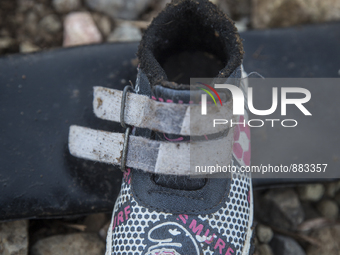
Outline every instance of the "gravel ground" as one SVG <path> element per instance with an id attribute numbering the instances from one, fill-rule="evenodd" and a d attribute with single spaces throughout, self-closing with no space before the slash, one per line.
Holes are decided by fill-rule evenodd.
<path id="1" fill-rule="evenodd" d="M 41 0 L 0 0 L 0 55 L 32 52 L 54 48 L 105 42 L 128 41 L 138 41 L 149 22 L 165 5 L 167 1 L 145 0 Z M 255 217 L 258 224 L 256 230 L 256 254 L 261 255 L 273 254 L 277 255 L 324 254 L 331 255 L 340 254 L 340 226 L 339 222 L 340 182 L 335 183 L 306 185 L 294 188 L 261 190 L 255 192 Z M 29 254 L 36 255 L 45 254 L 81 255 L 104 254 L 106 234 L 111 214 L 96 214 L 84 217 L 50 220 L 35 220 L 0 223 L 0 254 Z M 228 0 L 212 0 L 234 19 L 239 30 L 272 28 L 336 20 L 340 20 L 340 1 L 336 0 Z"/>
<path id="2" fill-rule="evenodd" d="M 154 17 L 163 9 L 169 0 L 128 0 L 126 1 L 118 0 L 6 0 L 0 0 L 0 54 L 25 53 L 60 47 L 106 42 L 127 41 L 139 41 L 143 31 Z M 234 18 L 240 31 L 246 30 L 251 26 L 250 21 L 250 7 L 249 0 L 242 0 L 236 5 L 235 3 L 229 4 L 224 1 L 215 1 L 213 2 L 219 5 L 223 10 Z"/>
<path id="3" fill-rule="evenodd" d="M 294 188 L 259 190 L 254 193 L 255 203 L 255 220 L 257 224 L 255 232 L 256 255 L 314 255 L 319 254 L 340 255 L 340 220 L 339 216 L 340 196 L 340 181 L 334 183 L 305 185 Z M 2 223 L 0 225 L 0 254 L 20 254 L 43 255 L 57 254 L 70 255 L 95 255 L 104 254 L 106 233 L 110 223 L 111 214 L 100 213 L 87 216 L 49 220 L 26 220 Z"/>

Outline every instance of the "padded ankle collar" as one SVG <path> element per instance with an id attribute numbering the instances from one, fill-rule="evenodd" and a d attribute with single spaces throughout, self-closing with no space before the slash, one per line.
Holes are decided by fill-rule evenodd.
<path id="1" fill-rule="evenodd" d="M 225 78 L 230 76 L 241 64 L 243 53 L 242 43 L 232 20 L 228 17 L 213 4 L 207 0 L 180 0 L 174 1 L 167 5 L 166 9 L 156 17 L 146 31 L 140 44 L 137 55 L 140 61 L 140 67 L 147 77 L 152 86 L 159 85 L 176 89 L 189 89 L 187 85 L 179 85 L 175 83 L 167 83 L 168 79 L 166 74 L 162 66 L 163 61 L 169 56 L 177 52 L 188 50 L 198 50 L 210 53 L 218 56 L 225 67 L 218 73 L 217 78 Z"/>

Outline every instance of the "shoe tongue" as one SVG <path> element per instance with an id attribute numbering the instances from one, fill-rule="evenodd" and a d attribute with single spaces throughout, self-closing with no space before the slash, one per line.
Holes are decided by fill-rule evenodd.
<path id="1" fill-rule="evenodd" d="M 138 72 L 137 85 L 138 83 L 137 93 L 149 96 L 156 100 L 164 102 L 184 103 L 188 103 L 190 99 L 189 91 L 185 90 L 175 90 L 170 88 L 166 88 L 162 86 L 157 86 L 151 89 L 151 85 L 143 71 L 139 68 Z M 206 184 L 206 179 L 202 178 L 191 178 L 187 176 L 183 176 L 165 175 L 154 174 L 153 179 L 155 183 L 161 186 L 179 190 L 196 190 L 201 188 Z M 184 137 L 176 135 L 162 133 L 156 132 L 146 129 L 136 128 L 135 135 L 147 137 L 152 139 L 170 142 L 187 141 L 191 138 L 189 137 Z"/>
<path id="2" fill-rule="evenodd" d="M 190 77 L 207 77 L 228 78 L 241 64 L 243 53 L 242 43 L 233 22 L 222 12 L 208 0 L 176 0 L 167 5 L 167 8 L 156 17 L 145 32 L 137 53 L 140 62 L 140 66 L 137 81 L 137 93 L 146 95 L 158 101 L 172 103 L 190 103 Z M 154 175 L 154 181 L 159 185 L 175 189 L 188 190 L 199 189 L 205 185 L 206 179 L 193 178 L 180 176 L 172 176 Z M 145 136 L 152 139 L 170 142 L 189 141 L 191 137 L 182 137 L 177 135 L 165 134 L 148 130 L 136 129 L 135 135 Z"/>

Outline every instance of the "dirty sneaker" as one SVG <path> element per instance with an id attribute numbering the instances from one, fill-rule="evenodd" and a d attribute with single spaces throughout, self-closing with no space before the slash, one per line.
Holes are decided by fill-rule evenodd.
<path id="1" fill-rule="evenodd" d="M 129 167 L 124 174 L 121 190 L 114 208 L 111 225 L 108 232 L 106 255 L 132 254 L 163 255 L 167 254 L 198 255 L 203 254 L 244 255 L 253 253 L 252 235 L 253 229 L 253 212 L 252 185 L 250 176 L 233 173 L 227 178 L 190 178 L 186 176 L 164 175 L 150 173 Z M 190 77 L 212 77 L 225 78 L 232 77 L 239 81 L 238 85 L 245 91 L 246 82 L 242 82 L 243 71 L 241 66 L 243 51 L 241 40 L 232 21 L 214 5 L 206 0 L 179 0 L 168 4 L 165 10 L 159 14 L 145 32 L 138 51 L 140 63 L 136 85 L 137 94 L 145 95 L 157 101 L 179 104 L 189 104 L 190 98 Z M 234 144 L 231 164 L 236 167 L 250 164 L 250 129 L 241 125 L 234 128 Z M 135 128 L 133 136 L 142 136 L 152 140 L 172 142 L 188 142 L 188 137 L 152 131 L 148 129 Z M 238 121 L 242 123 L 246 115 L 240 117 Z M 176 162 L 176 154 L 172 158 Z"/>

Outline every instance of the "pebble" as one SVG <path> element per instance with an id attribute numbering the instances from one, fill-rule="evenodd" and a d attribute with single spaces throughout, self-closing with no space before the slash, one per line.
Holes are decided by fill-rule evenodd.
<path id="1" fill-rule="evenodd" d="M 303 210 L 305 214 L 305 219 L 303 220 L 309 220 L 321 217 L 319 212 L 318 211 L 312 203 L 307 201 L 302 201 L 301 203 Z"/>
<path id="2" fill-rule="evenodd" d="M 273 236 L 273 232 L 271 228 L 261 224 L 260 223 L 257 227 L 257 236 L 258 240 L 262 243 L 269 243 L 271 240 Z"/>
<path id="3" fill-rule="evenodd" d="M 108 221 L 99 231 L 99 236 L 104 240 L 106 240 L 107 235 L 109 227 L 110 227 L 111 221 Z"/>
<path id="4" fill-rule="evenodd" d="M 85 0 L 88 7 L 96 11 L 105 13 L 106 14 L 113 18 L 130 19 L 137 19 L 142 12 L 148 7 L 152 0 Z"/>
<path id="5" fill-rule="evenodd" d="M 339 255 L 340 231 L 340 225 L 330 227 L 322 228 L 313 232 L 311 235 L 311 237 L 317 240 L 321 245 L 321 246 L 310 245 L 307 249 L 307 255 L 318 255 L 322 254 L 329 255 Z"/>
<path id="6" fill-rule="evenodd" d="M 297 188 L 299 195 L 300 199 L 303 201 L 319 201 L 322 197 L 325 191 L 325 189 L 323 185 L 321 184 L 310 184 L 306 185 L 300 186 Z"/>
<path id="7" fill-rule="evenodd" d="M 33 8 L 35 3 L 34 0 L 17 0 L 17 11 L 20 12 L 25 12 L 32 9 Z"/>
<path id="8" fill-rule="evenodd" d="M 25 219 L 20 221 L 16 221 L 0 223 L 0 254 L 9 255 L 13 255 L 18 254 L 23 255 L 28 254 L 28 223 Z"/>
<path id="9" fill-rule="evenodd" d="M 255 28 L 261 29 L 273 27 L 286 27 L 300 24 L 332 21 L 340 19 L 340 1 L 336 0 L 323 0 L 321 1 L 315 0 L 252 0 L 252 26 Z"/>
<path id="10" fill-rule="evenodd" d="M 238 0 L 234 5 L 234 2 L 230 1 L 220 0 L 210 0 L 212 3 L 219 7 L 219 9 L 223 11 L 223 12 L 229 16 L 231 16 L 231 7 L 233 7 L 239 5 L 242 1 L 243 0 Z"/>
<path id="11" fill-rule="evenodd" d="M 339 210 L 338 206 L 334 201 L 330 200 L 326 199 L 328 200 L 323 200 L 317 204 L 317 208 L 321 215 L 329 219 L 333 220 L 337 219 L 339 214 Z"/>
<path id="12" fill-rule="evenodd" d="M 338 204 L 340 207 L 340 192 L 336 194 L 334 198 L 335 200 Z"/>
<path id="13" fill-rule="evenodd" d="M 0 37 L 0 52 L 3 49 L 8 49 L 14 42 L 14 41 L 11 37 L 5 36 L 7 37 Z"/>
<path id="14" fill-rule="evenodd" d="M 262 244 L 256 247 L 256 254 L 261 255 L 273 255 L 273 252 L 271 248 L 268 244 Z"/>
<path id="15" fill-rule="evenodd" d="M 97 213 L 99 214 L 92 214 L 86 217 L 84 221 L 84 225 L 86 226 L 86 232 L 99 232 L 100 230 L 106 222 L 107 221 L 106 214 L 102 213 Z"/>
<path id="16" fill-rule="evenodd" d="M 53 6 L 57 12 L 62 13 L 66 13 L 77 10 L 78 9 L 81 7 L 81 1 L 79 0 L 53 0 L 52 3 Z"/>
<path id="17" fill-rule="evenodd" d="M 231 16 L 236 18 L 239 17 L 249 17 L 251 13 L 252 0 L 247 0 L 229 1 L 224 1 L 222 0 L 222 2 L 227 2 L 229 7 Z"/>
<path id="18" fill-rule="evenodd" d="M 275 235 L 273 239 L 270 244 L 270 245 L 272 248 L 275 255 L 303 255 L 307 254 L 305 252 L 297 242 L 293 239 L 289 237 L 279 235 Z"/>
<path id="19" fill-rule="evenodd" d="M 39 22 L 39 26 L 45 30 L 46 31 L 50 33 L 55 33 L 61 30 L 62 26 L 62 25 L 57 15 L 53 14 L 51 14 L 46 16 Z"/>
<path id="20" fill-rule="evenodd" d="M 248 29 L 247 26 L 249 22 L 249 19 L 248 18 L 244 18 L 239 21 L 237 21 L 236 20 L 235 25 L 238 30 L 238 32 L 243 32 L 247 30 Z"/>
<path id="21" fill-rule="evenodd" d="M 38 51 L 41 49 L 37 46 L 28 41 L 25 41 L 19 44 L 21 45 L 19 46 L 21 54 L 22 53 L 28 53 Z"/>
<path id="22" fill-rule="evenodd" d="M 340 190 L 340 181 L 336 182 L 334 182 L 328 183 L 326 185 L 326 194 L 330 197 L 334 197 L 336 193 Z"/>
<path id="23" fill-rule="evenodd" d="M 41 18 L 46 16 L 52 13 L 53 13 L 53 9 L 48 5 L 42 1 L 34 1 L 34 4 L 32 10 Z"/>
<path id="24" fill-rule="evenodd" d="M 136 41 L 140 41 L 142 37 L 142 36 L 141 32 L 139 28 L 133 26 L 126 22 L 120 24 L 109 36 L 107 40 L 109 42 L 121 42 Z"/>
<path id="25" fill-rule="evenodd" d="M 28 31 L 30 33 L 33 35 L 35 35 L 37 34 L 39 29 L 38 28 L 38 16 L 35 12 L 31 11 L 29 12 L 28 12 L 23 23 L 24 23 L 23 25 Z"/>
<path id="26" fill-rule="evenodd" d="M 58 235 L 46 238 L 40 240 L 34 244 L 31 250 L 31 255 L 53 255 L 57 254 L 68 255 L 85 255 L 104 254 L 105 250 L 105 245 L 103 241 L 99 238 L 97 234 L 89 233 L 75 233 L 77 234 Z"/>
<path id="27" fill-rule="evenodd" d="M 92 14 L 93 19 L 95 22 L 97 26 L 103 35 L 106 37 L 110 34 L 112 28 L 111 23 L 111 19 L 104 15 L 102 15 L 95 13 L 96 14 Z"/>
<path id="28" fill-rule="evenodd" d="M 91 16 L 88 12 L 75 12 L 67 15 L 64 21 L 64 37 L 63 46 L 66 47 L 80 45 L 90 44 L 95 43 L 99 43 L 102 41 L 102 37 Z"/>
<path id="29" fill-rule="evenodd" d="M 3 28 L 4 29 L 0 29 L 0 37 L 9 37 L 10 35 L 9 31 L 8 30 Z"/>
<path id="30" fill-rule="evenodd" d="M 304 219 L 304 213 L 300 202 L 296 193 L 293 189 L 271 189 L 260 198 L 257 205 L 255 209 L 262 221 L 268 223 L 273 226 L 284 229 L 295 229 Z"/>

